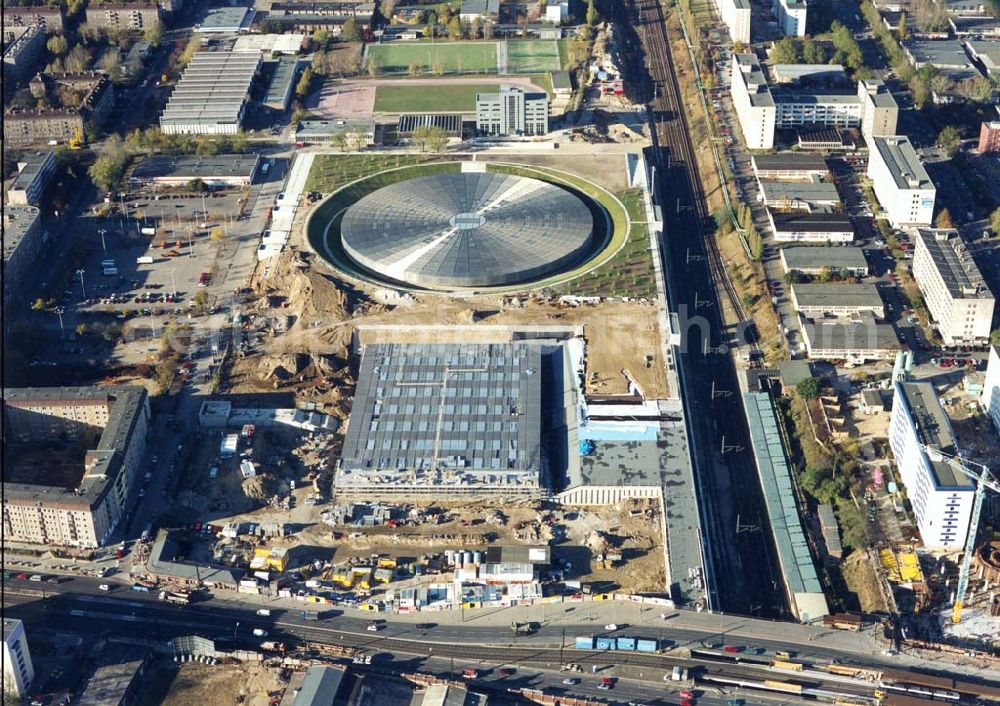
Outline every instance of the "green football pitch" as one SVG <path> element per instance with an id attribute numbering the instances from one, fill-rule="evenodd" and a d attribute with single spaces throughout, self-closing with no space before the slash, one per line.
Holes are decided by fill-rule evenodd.
<path id="1" fill-rule="evenodd" d="M 497 42 L 430 42 L 408 43 L 397 42 L 384 44 L 373 44 L 368 47 L 369 58 L 376 64 L 380 73 L 389 74 L 409 74 L 413 66 L 419 74 L 488 74 L 497 72 Z"/>
<path id="2" fill-rule="evenodd" d="M 554 40 L 515 40 L 506 43 L 508 60 L 508 73 L 513 74 L 541 73 L 560 70 L 561 66 L 558 43 Z"/>

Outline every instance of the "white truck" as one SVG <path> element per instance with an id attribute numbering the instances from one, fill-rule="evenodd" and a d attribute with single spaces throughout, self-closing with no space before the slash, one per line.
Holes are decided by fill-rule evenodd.
<path id="1" fill-rule="evenodd" d="M 664 677 L 664 681 L 680 682 L 684 682 L 688 681 L 688 669 L 678 666 L 674 666 L 670 674 Z"/>
<path id="2" fill-rule="evenodd" d="M 140 265 L 145 264 L 153 264 L 156 260 L 151 256 L 141 256 L 136 258 L 136 264 Z"/>
<path id="3" fill-rule="evenodd" d="M 156 233 L 156 227 L 142 227 L 139 232 L 143 235 L 154 236 Z"/>

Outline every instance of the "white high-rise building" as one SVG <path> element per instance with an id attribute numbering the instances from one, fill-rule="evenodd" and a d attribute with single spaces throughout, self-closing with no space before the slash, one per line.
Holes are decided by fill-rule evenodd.
<path id="1" fill-rule="evenodd" d="M 981 403 L 987 414 L 991 419 L 996 429 L 1000 434 L 1000 346 L 992 345 L 990 348 Z"/>
<path id="2" fill-rule="evenodd" d="M 912 266 L 913 275 L 942 338 L 947 345 L 979 344 L 988 341 L 991 330 L 995 298 L 956 229 L 917 229 Z"/>
<path id="3" fill-rule="evenodd" d="M 749 44 L 751 40 L 751 9 L 749 0 L 715 0 L 717 8 L 722 19 L 729 31 L 732 41 L 736 43 Z"/>
<path id="4" fill-rule="evenodd" d="M 25 696 L 35 675 L 22 622 L 21 620 L 12 618 L 3 618 L 3 631 L 4 645 L 2 654 L 4 682 L 4 691 L 13 693 L 20 697 Z"/>
<path id="5" fill-rule="evenodd" d="M 773 148 L 776 116 L 776 108 L 765 76 L 756 57 L 752 54 L 734 54 L 732 64 L 731 96 L 748 149 L 769 149 Z"/>
<path id="6" fill-rule="evenodd" d="M 869 159 L 867 175 L 872 181 L 875 194 L 893 227 L 900 228 L 908 226 L 927 226 L 932 223 L 936 191 L 935 187 L 917 155 L 911 141 L 905 136 L 895 135 L 884 137 L 873 136 L 869 142 Z"/>
<path id="7" fill-rule="evenodd" d="M 806 32 L 807 8 L 807 0 L 773 0 L 772 7 L 780 28 L 786 36 L 805 36 Z"/>
<path id="8" fill-rule="evenodd" d="M 969 526 L 975 490 L 975 486 L 969 478 L 933 454 L 934 449 L 950 455 L 957 455 L 955 434 L 931 383 L 925 382 L 895 382 L 894 387 L 895 394 L 889 430 L 889 441 L 902 481 L 906 487 L 922 540 L 929 549 L 958 549 L 964 546 Z M 932 449 L 929 454 L 924 447 Z"/>

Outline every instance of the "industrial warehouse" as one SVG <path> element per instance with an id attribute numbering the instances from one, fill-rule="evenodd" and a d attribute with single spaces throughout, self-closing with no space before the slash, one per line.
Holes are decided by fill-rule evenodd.
<path id="1" fill-rule="evenodd" d="M 240 187 L 252 184 L 261 162 L 261 156 L 255 152 L 245 155 L 217 155 L 209 157 L 193 156 L 150 156 L 142 160 L 131 172 L 130 179 L 133 184 L 140 185 L 150 184 L 154 186 L 171 187 L 188 186 L 196 180 L 207 186 L 216 187 Z"/>
<path id="2" fill-rule="evenodd" d="M 197 53 L 185 69 L 160 118 L 160 128 L 166 134 L 236 134 L 242 127 L 244 115 L 249 98 L 249 91 L 260 66 L 261 55 L 255 52 L 203 51 Z"/>

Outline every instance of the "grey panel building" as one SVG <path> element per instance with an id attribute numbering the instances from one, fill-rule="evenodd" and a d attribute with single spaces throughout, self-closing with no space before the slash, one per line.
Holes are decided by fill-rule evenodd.
<path id="1" fill-rule="evenodd" d="M 211 156 L 168 156 L 164 155 L 147 157 L 132 170 L 129 180 L 134 184 L 152 184 L 158 186 L 171 187 L 187 185 L 197 179 L 210 186 L 246 186 L 252 184 L 261 163 L 261 156 L 255 152 L 247 154 L 226 154 Z"/>
<path id="2" fill-rule="evenodd" d="M 498 93 L 477 93 L 476 104 L 476 119 L 477 131 L 480 135 L 493 136 L 534 136 L 547 134 L 549 130 L 548 117 L 548 96 L 544 93 L 529 92 L 517 86 L 502 86 Z"/>
<path id="3" fill-rule="evenodd" d="M 500 344 L 370 344 L 364 350 L 353 407 L 335 480 L 337 494 L 430 496 L 441 495 L 488 495 L 533 496 L 539 493 L 544 469 L 541 439 L 542 413 L 542 345 L 529 343 Z"/>
<path id="4" fill-rule="evenodd" d="M 40 26 L 5 28 L 3 35 L 3 73 L 4 81 L 10 85 L 23 81 L 33 75 L 37 67 L 40 55 L 45 46 L 45 32 Z"/>
<path id="5" fill-rule="evenodd" d="M 11 205 L 37 205 L 55 170 L 54 152 L 49 150 L 26 153 L 18 162 L 18 174 L 11 183 L 7 191 L 7 203 Z"/>

